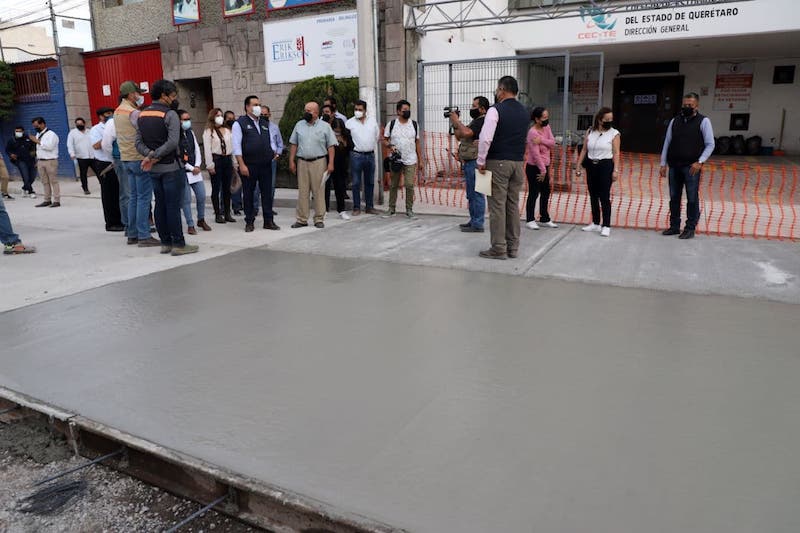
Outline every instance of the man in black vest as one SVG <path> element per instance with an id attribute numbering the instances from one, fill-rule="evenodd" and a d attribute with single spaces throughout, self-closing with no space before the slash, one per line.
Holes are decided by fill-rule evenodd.
<path id="1" fill-rule="evenodd" d="M 711 155 L 715 147 L 715 143 L 712 126 L 709 118 L 698 113 L 699 95 L 690 92 L 684 96 L 680 116 L 674 118 L 669 124 L 661 156 L 660 177 L 665 177 L 669 165 L 670 219 L 670 227 L 662 232 L 663 235 L 679 235 L 680 239 L 693 239 L 700 214 L 699 205 L 699 185 L 702 167 Z M 682 193 L 684 186 L 686 190 L 687 204 L 687 218 L 684 232 L 680 231 L 680 212 Z"/>
<path id="2" fill-rule="evenodd" d="M 179 161 L 180 118 L 176 112 L 178 106 L 177 89 L 174 83 L 168 80 L 158 80 L 153 85 L 151 95 L 154 103 L 139 114 L 136 138 L 136 150 L 145 157 L 141 164 L 142 170 L 149 173 L 152 180 L 155 202 L 154 215 L 163 255 L 169 253 L 175 256 L 198 252 L 199 246 L 186 244 L 182 231 L 181 208 L 184 197 L 186 177 Z M 139 246 L 144 245 L 140 239 Z"/>
<path id="3" fill-rule="evenodd" d="M 510 76 L 504 76 L 499 81 L 495 94 L 497 103 L 488 110 L 479 138 L 479 145 L 477 161 L 478 169 L 482 175 L 487 170 L 492 171 L 492 194 L 489 199 L 491 248 L 480 252 L 480 257 L 496 259 L 516 258 L 518 254 L 520 229 L 519 200 L 520 192 L 525 179 L 524 156 L 527 133 L 530 120 L 528 111 L 516 98 L 519 91 L 517 80 Z"/>
<path id="4" fill-rule="evenodd" d="M 232 133 L 233 154 L 238 161 L 239 171 L 242 181 L 243 199 L 245 215 L 245 232 L 253 232 L 255 218 L 254 195 L 256 184 L 259 186 L 264 220 L 263 229 L 280 230 L 279 226 L 274 223 L 272 205 L 272 161 L 274 157 L 270 132 L 269 123 L 261 116 L 262 112 L 259 97 L 251 95 L 245 99 L 244 104 L 246 115 L 240 116 L 233 126 Z"/>

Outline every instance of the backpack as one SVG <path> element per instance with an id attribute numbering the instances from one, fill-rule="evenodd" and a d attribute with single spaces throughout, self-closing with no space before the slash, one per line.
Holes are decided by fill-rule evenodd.
<path id="1" fill-rule="evenodd" d="M 392 132 L 396 122 L 396 119 L 393 119 L 390 123 L 389 133 L 389 137 L 391 137 Z M 418 130 L 418 126 L 417 122 L 412 119 L 412 122 L 414 127 L 415 133 L 415 137 L 419 135 Z"/>

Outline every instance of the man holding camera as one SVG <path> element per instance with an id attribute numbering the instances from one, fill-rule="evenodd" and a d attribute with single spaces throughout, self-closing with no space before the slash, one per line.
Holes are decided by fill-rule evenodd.
<path id="1" fill-rule="evenodd" d="M 484 224 L 486 204 L 484 195 L 475 191 L 477 159 L 478 155 L 478 141 L 490 104 L 487 98 L 483 96 L 478 96 L 473 99 L 470 115 L 472 120 L 468 126 L 461 123 L 458 111 L 448 111 L 454 135 L 460 142 L 458 150 L 458 158 L 462 163 L 462 167 L 466 183 L 466 193 L 470 218 L 469 222 L 460 225 L 461 232 L 473 232 L 480 233 L 484 232 Z"/>
<path id="2" fill-rule="evenodd" d="M 389 210 L 384 216 L 391 217 L 395 215 L 397 196 L 401 175 L 404 181 L 406 192 L 406 216 L 410 219 L 416 218 L 413 212 L 414 190 L 414 180 L 416 175 L 418 162 L 422 162 L 419 132 L 418 124 L 411 119 L 410 103 L 404 99 L 396 103 L 397 118 L 392 120 L 386 127 L 384 133 L 385 143 L 390 152 L 390 168 L 391 178 L 390 187 Z"/>

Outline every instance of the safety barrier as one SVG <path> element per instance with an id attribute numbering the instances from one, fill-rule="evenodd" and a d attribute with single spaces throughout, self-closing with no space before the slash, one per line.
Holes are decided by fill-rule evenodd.
<path id="1" fill-rule="evenodd" d="M 800 166 L 751 163 L 713 158 L 704 166 L 700 188 L 701 218 L 696 231 L 710 235 L 795 240 L 799 238 L 798 216 L 800 201 L 797 194 Z M 612 187 L 612 224 L 616 227 L 647 229 L 663 229 L 669 225 L 669 202 L 668 179 L 659 177 L 659 157 L 653 154 L 622 153 L 622 173 Z M 424 132 L 424 140 L 426 164 L 418 173 L 416 201 L 424 204 L 466 208 L 465 187 L 460 162 L 452 156 L 457 150 L 457 141 L 447 133 Z M 575 176 L 575 148 L 569 147 L 564 159 L 561 147 L 557 145 L 551 167 L 551 193 L 549 211 L 554 221 L 571 224 L 586 224 L 592 221 L 585 176 Z M 528 190 L 526 182 L 520 200 L 520 214 L 524 213 Z M 685 216 L 685 202 L 682 208 L 682 220 Z M 562 171 L 565 164 L 567 168 L 566 176 Z"/>

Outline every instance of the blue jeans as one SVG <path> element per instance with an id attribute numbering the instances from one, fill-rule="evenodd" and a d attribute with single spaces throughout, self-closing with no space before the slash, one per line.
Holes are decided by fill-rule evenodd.
<path id="1" fill-rule="evenodd" d="M 35 178 L 35 165 L 29 161 L 18 160 L 13 162 L 17 167 L 20 173 L 23 183 L 23 189 L 29 193 L 33 193 L 34 191 L 32 185 Z"/>
<path id="2" fill-rule="evenodd" d="M 10 245 L 17 244 L 20 240 L 19 235 L 13 232 L 13 230 L 2 196 L 0 196 L 0 242 L 5 245 Z"/>
<path id="3" fill-rule="evenodd" d="M 699 200 L 699 191 L 700 173 L 695 174 L 694 176 L 690 175 L 690 166 L 683 167 L 671 167 L 669 173 L 670 207 L 670 227 L 676 229 L 680 229 L 681 217 L 681 201 L 683 189 L 686 188 L 687 206 L 687 217 L 685 229 L 691 230 L 695 230 L 700 217 Z"/>
<path id="4" fill-rule="evenodd" d="M 186 245 L 182 231 L 181 212 L 181 206 L 184 200 L 185 189 L 187 185 L 186 175 L 182 168 L 171 172 L 159 173 L 151 173 L 155 202 L 154 217 L 161 244 L 165 246 L 182 247 Z"/>
<path id="5" fill-rule="evenodd" d="M 366 209 L 373 209 L 374 205 L 374 195 L 375 163 L 374 154 L 364 154 L 356 152 L 351 152 L 350 157 L 350 165 L 352 182 L 353 200 L 353 206 L 354 210 L 360 210 L 361 206 L 361 184 L 364 183 Z"/>
<path id="6" fill-rule="evenodd" d="M 231 194 L 232 205 L 234 210 L 241 211 L 243 208 L 243 186 L 236 192 Z M 261 203 L 260 198 L 260 186 L 257 181 L 254 193 L 254 216 L 258 216 L 258 207 Z M 240 175 L 243 184 L 244 182 L 244 177 Z M 274 187 L 272 197 L 274 198 Z"/>
<path id="7" fill-rule="evenodd" d="M 475 228 L 483 228 L 485 220 L 486 203 L 484 194 L 475 192 L 477 160 L 463 162 L 463 168 L 466 184 L 466 195 L 468 202 L 470 221 L 470 225 Z"/>
<path id="8" fill-rule="evenodd" d="M 192 184 L 189 184 L 187 179 L 184 197 L 182 205 L 183 212 L 188 226 L 192 227 L 196 225 L 192 217 L 191 204 L 191 191 L 194 191 L 196 202 L 197 216 L 198 220 L 205 220 L 205 215 L 206 192 L 203 180 Z"/>
<path id="9" fill-rule="evenodd" d="M 128 208 L 128 237 L 144 240 L 150 238 L 149 214 L 153 195 L 153 185 L 150 173 L 142 170 L 140 161 L 124 161 L 123 163 L 129 183 L 130 194 Z"/>
<path id="10" fill-rule="evenodd" d="M 114 159 L 114 169 L 117 175 L 119 183 L 119 204 L 122 224 L 126 227 L 126 236 L 131 237 L 135 237 L 128 228 L 128 208 L 130 196 L 130 186 L 126 170 L 120 159 Z"/>

